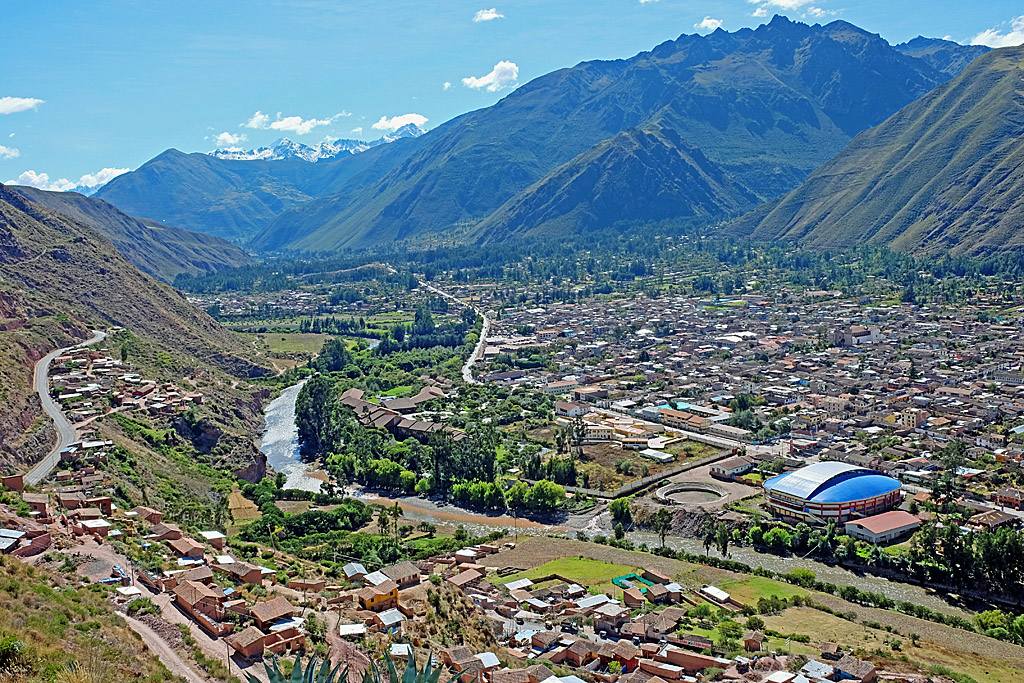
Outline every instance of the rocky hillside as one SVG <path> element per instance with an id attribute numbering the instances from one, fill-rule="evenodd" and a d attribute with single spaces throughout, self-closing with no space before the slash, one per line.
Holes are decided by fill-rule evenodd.
<path id="1" fill-rule="evenodd" d="M 9 188 L 23 195 L 28 199 L 92 227 L 110 240 L 119 251 L 141 271 L 169 283 L 180 273 L 193 275 L 217 272 L 227 269 L 252 264 L 253 260 L 239 247 L 218 237 L 161 224 L 151 220 L 135 218 L 124 213 L 111 204 L 98 198 L 88 197 L 72 192 L 51 192 L 29 187 L 16 186 Z"/>
<path id="2" fill-rule="evenodd" d="M 775 202 L 750 213 L 730 227 L 733 232 L 760 240 L 793 240 L 809 246 L 825 248 L 874 243 L 886 244 L 897 250 L 927 253 L 981 254 L 1024 247 L 1024 124 L 1024 46 L 992 51 L 977 59 L 955 79 L 901 110 L 884 123 L 857 136 L 846 149 L 808 177 L 802 185 Z"/>
<path id="3" fill-rule="evenodd" d="M 231 385 L 230 377 L 252 377 L 268 372 L 245 357 L 249 351 L 240 340 L 186 300 L 181 293 L 136 269 L 107 239 L 87 225 L 27 200 L 23 195 L 0 185 L 0 381 L 5 410 L 0 411 L 0 468 L 35 460 L 48 448 L 51 438 L 32 384 L 33 363 L 51 350 L 90 337 L 89 330 L 123 326 L 137 342 L 140 363 L 149 362 L 169 378 L 205 377 L 215 385 Z M 220 418 L 221 429 L 241 432 L 239 420 L 259 423 L 258 409 L 225 389 L 222 401 L 241 402 L 239 409 Z M 250 440 L 248 458 L 257 458 Z"/>
<path id="4" fill-rule="evenodd" d="M 157 683 L 178 680 L 155 657 L 128 625 L 124 617 L 116 613 L 103 595 L 61 575 L 29 566 L 15 559 L 0 555 L 0 680 L 29 682 L 58 680 L 133 683 Z M 5 506 L 0 505 L 0 518 L 6 517 Z"/>

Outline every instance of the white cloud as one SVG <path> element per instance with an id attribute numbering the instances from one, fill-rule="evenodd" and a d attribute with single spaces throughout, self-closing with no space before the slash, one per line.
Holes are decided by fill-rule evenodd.
<path id="1" fill-rule="evenodd" d="M 442 87 L 444 91 L 450 90 L 453 86 L 451 82 L 445 81 L 447 82 L 444 82 Z"/>
<path id="2" fill-rule="evenodd" d="M 65 178 L 61 178 L 52 182 L 47 173 L 37 173 L 33 170 L 29 170 L 19 175 L 17 179 L 8 181 L 9 184 L 13 184 L 24 185 L 46 190 L 61 191 L 65 191 L 75 187 L 74 183 Z"/>
<path id="3" fill-rule="evenodd" d="M 1011 20 L 1010 25 L 1010 30 L 1004 34 L 997 28 L 989 29 L 980 33 L 974 37 L 970 41 L 972 45 L 985 45 L 993 48 L 997 48 L 1013 46 L 1024 44 L 1024 14 Z"/>
<path id="4" fill-rule="evenodd" d="M 699 30 L 714 31 L 721 27 L 723 24 L 722 20 L 716 19 L 706 15 L 702 20 L 694 25 L 695 28 Z"/>
<path id="5" fill-rule="evenodd" d="M 33 98 L 27 98 L 6 96 L 0 98 L 0 114 L 11 114 L 37 108 L 39 105 L 44 103 L 44 100 Z"/>
<path id="6" fill-rule="evenodd" d="M 649 4 L 654 2 L 658 2 L 660 0 L 639 0 L 639 1 L 641 5 L 645 4 Z"/>
<path id="7" fill-rule="evenodd" d="M 351 132 L 355 134 L 360 134 L 364 131 L 362 126 L 359 126 L 352 129 Z"/>
<path id="8" fill-rule="evenodd" d="M 212 137 L 218 148 L 232 147 L 241 143 L 247 140 L 247 135 L 243 133 L 235 134 L 226 131 Z"/>
<path id="9" fill-rule="evenodd" d="M 258 110 L 249 120 L 241 124 L 240 126 L 255 129 L 264 129 L 268 127 L 270 121 L 270 117 Z"/>
<path id="10" fill-rule="evenodd" d="M 777 11 L 786 11 L 795 12 L 804 17 L 821 18 L 838 14 L 837 10 L 825 9 L 815 4 L 818 0 L 747 0 L 751 4 L 757 6 L 751 16 L 758 18 L 764 18 Z"/>
<path id="11" fill-rule="evenodd" d="M 279 111 L 275 120 L 271 120 L 270 116 L 258 110 L 250 119 L 240 125 L 244 127 L 255 129 L 265 129 L 294 132 L 299 135 L 309 134 L 315 128 L 332 124 L 336 119 L 351 116 L 349 112 L 343 111 L 329 118 L 323 119 L 310 118 L 305 120 L 300 116 L 293 116 L 283 117 Z"/>
<path id="12" fill-rule="evenodd" d="M 0 159 L 11 159 L 16 158 L 21 155 L 18 149 L 1 145 L 0 146 Z"/>
<path id="13" fill-rule="evenodd" d="M 48 173 L 38 173 L 33 170 L 29 170 L 20 174 L 16 180 L 6 181 L 10 184 L 24 185 L 52 191 L 66 191 L 79 186 L 94 187 L 105 184 L 114 178 L 131 170 L 127 168 L 104 168 L 97 172 L 83 175 L 76 183 L 65 178 L 61 178 L 51 181 Z"/>
<path id="14" fill-rule="evenodd" d="M 94 187 L 105 184 L 114 178 L 128 172 L 130 168 L 115 168 L 107 167 L 95 173 L 82 175 L 77 184 L 77 185 L 89 187 Z"/>
<path id="15" fill-rule="evenodd" d="M 380 120 L 372 125 L 372 129 L 394 131 L 411 123 L 421 127 L 428 121 L 427 117 L 414 113 L 399 115 L 389 118 L 383 115 Z"/>
<path id="16" fill-rule="evenodd" d="M 269 128 L 275 130 L 294 132 L 299 135 L 303 135 L 307 134 L 317 127 L 329 125 L 333 122 L 334 118 L 322 119 L 303 119 L 299 116 L 289 116 L 270 123 Z"/>
<path id="17" fill-rule="evenodd" d="M 477 89 L 485 89 L 491 93 L 517 84 L 519 68 L 513 61 L 499 61 L 491 72 L 481 77 L 464 77 L 461 82 L 467 87 Z"/>
<path id="18" fill-rule="evenodd" d="M 492 8 L 488 9 L 482 9 L 476 12 L 472 21 L 476 23 L 489 21 L 497 19 L 504 18 L 504 15 L 498 12 L 496 8 Z"/>

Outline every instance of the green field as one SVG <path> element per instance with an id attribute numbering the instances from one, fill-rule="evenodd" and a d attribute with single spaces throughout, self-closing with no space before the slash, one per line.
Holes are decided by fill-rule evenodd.
<path id="1" fill-rule="evenodd" d="M 413 387 L 409 385 L 402 385 L 404 386 L 399 386 L 382 393 L 382 395 L 395 397 L 398 396 L 404 396 L 413 393 Z"/>
<path id="2" fill-rule="evenodd" d="M 723 582 L 717 586 L 728 593 L 736 600 L 747 605 L 756 605 L 758 599 L 773 596 L 787 599 L 796 595 L 804 596 L 808 595 L 807 591 L 799 587 L 789 584 L 758 576 L 747 576 Z"/>
<path id="3" fill-rule="evenodd" d="M 614 596 L 622 591 L 611 582 L 613 578 L 642 570 L 624 565 L 582 558 L 561 558 L 526 571 L 503 577 L 493 576 L 487 579 L 498 585 L 524 578 L 533 580 L 552 574 L 556 574 L 588 588 L 594 594 L 607 593 Z"/>
<path id="4" fill-rule="evenodd" d="M 314 355 L 319 353 L 325 341 L 331 338 L 332 335 L 307 333 L 265 333 L 261 334 L 246 334 L 242 335 L 251 342 L 255 340 L 258 347 L 264 348 L 270 356 L 298 354 Z"/>

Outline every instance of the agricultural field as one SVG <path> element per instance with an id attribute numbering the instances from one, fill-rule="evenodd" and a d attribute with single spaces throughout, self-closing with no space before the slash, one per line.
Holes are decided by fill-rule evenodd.
<path id="1" fill-rule="evenodd" d="M 255 503 L 245 498 L 240 489 L 235 489 L 230 493 L 228 504 L 232 522 L 227 531 L 229 535 L 236 533 L 243 526 L 262 516 Z"/>
<path id="2" fill-rule="evenodd" d="M 533 580 L 555 574 L 586 587 L 594 594 L 607 593 L 611 595 L 621 593 L 621 589 L 615 586 L 611 581 L 616 577 L 640 571 L 637 567 L 583 558 L 571 558 L 567 557 L 549 562 L 529 570 L 503 577 L 493 576 L 489 579 L 496 584 L 503 584 L 524 578 Z"/>

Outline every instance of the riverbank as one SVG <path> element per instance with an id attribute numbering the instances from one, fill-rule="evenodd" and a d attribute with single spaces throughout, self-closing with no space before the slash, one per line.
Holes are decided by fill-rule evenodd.
<path id="1" fill-rule="evenodd" d="M 281 391 L 277 397 L 268 403 L 264 413 L 264 429 L 259 448 L 266 455 L 268 464 L 277 472 L 283 472 L 286 477 L 285 487 L 304 491 L 319 492 L 323 482 L 328 480 L 326 473 L 319 469 L 313 464 L 302 462 L 301 457 L 295 411 L 297 397 L 306 379 Z"/>

